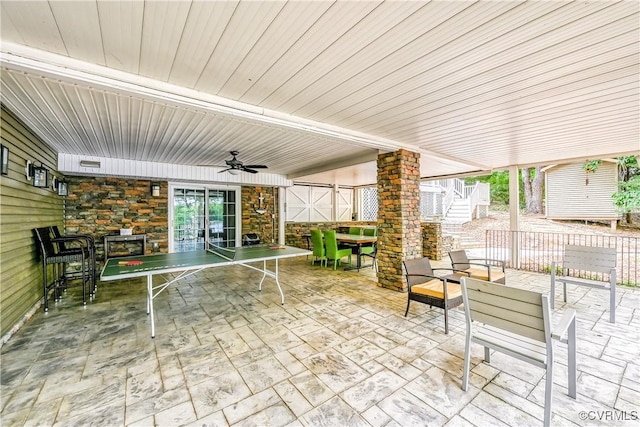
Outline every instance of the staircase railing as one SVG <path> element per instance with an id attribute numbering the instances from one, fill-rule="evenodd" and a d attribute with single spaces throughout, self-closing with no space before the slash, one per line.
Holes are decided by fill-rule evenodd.
<path id="1" fill-rule="evenodd" d="M 453 180 L 443 180 L 447 183 L 443 187 L 445 190 L 443 197 L 443 218 L 446 218 L 447 214 L 452 206 L 455 199 L 455 187 L 453 184 Z"/>
<path id="2" fill-rule="evenodd" d="M 490 201 L 490 197 L 489 184 L 485 183 L 477 182 L 472 186 L 468 186 L 465 188 L 468 193 L 468 197 L 470 204 L 470 210 L 472 217 L 473 217 L 479 205 L 489 206 Z"/>
<path id="3" fill-rule="evenodd" d="M 429 195 L 429 203 L 424 203 L 424 208 L 430 211 L 422 213 L 424 217 L 437 216 L 441 216 L 445 218 L 453 205 L 456 198 L 460 198 L 469 201 L 471 215 L 475 211 L 478 205 L 489 205 L 489 184 L 476 182 L 474 185 L 465 185 L 464 181 L 460 179 L 442 179 L 428 182 L 428 190 L 424 192 L 423 196 Z M 441 200 L 441 203 L 435 202 L 431 202 L 432 197 Z"/>

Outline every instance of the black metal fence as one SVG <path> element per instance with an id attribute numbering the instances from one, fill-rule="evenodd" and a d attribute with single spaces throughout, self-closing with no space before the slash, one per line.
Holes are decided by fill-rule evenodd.
<path id="1" fill-rule="evenodd" d="M 485 244 L 487 258 L 504 260 L 507 267 L 536 272 L 550 273 L 552 262 L 562 262 L 564 245 L 577 245 L 616 248 L 618 256 L 617 265 L 617 283 L 627 285 L 640 286 L 640 272 L 637 265 L 640 260 L 640 238 L 636 237 L 572 234 L 540 232 L 497 230 L 487 230 Z M 515 255 L 511 248 L 516 248 Z"/>

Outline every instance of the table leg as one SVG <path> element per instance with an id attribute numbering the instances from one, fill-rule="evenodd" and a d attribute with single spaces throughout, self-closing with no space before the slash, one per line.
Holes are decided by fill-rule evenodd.
<path id="1" fill-rule="evenodd" d="M 151 337 L 154 338 L 155 336 L 154 313 L 153 306 L 153 281 L 152 274 L 148 274 L 147 277 L 147 314 L 150 315 L 151 331 Z"/>
<path id="2" fill-rule="evenodd" d="M 260 292 L 262 288 L 262 284 L 267 275 L 267 271 L 266 260 L 263 260 L 263 267 L 262 272 L 263 270 L 263 275 L 261 280 L 259 284 L 259 290 Z"/>
<path id="3" fill-rule="evenodd" d="M 358 273 L 361 267 L 361 245 L 357 243 L 356 262 L 356 267 L 350 266 L 344 268 L 345 271 L 357 269 Z"/>
<path id="4" fill-rule="evenodd" d="M 261 268 L 256 267 L 249 264 L 242 263 L 245 267 L 259 271 L 263 272 L 263 276 L 260 282 L 259 286 L 259 290 L 261 291 L 263 280 L 268 276 L 274 278 L 281 296 L 281 303 L 284 304 L 284 294 L 279 282 L 279 263 L 277 258 L 273 261 L 275 261 L 275 271 L 270 271 L 266 266 L 267 261 L 263 259 L 263 267 Z"/>
<path id="5" fill-rule="evenodd" d="M 284 295 L 281 286 L 279 282 L 279 270 L 278 259 L 276 259 L 275 262 L 275 280 L 279 291 L 281 295 L 281 304 L 284 305 Z"/>

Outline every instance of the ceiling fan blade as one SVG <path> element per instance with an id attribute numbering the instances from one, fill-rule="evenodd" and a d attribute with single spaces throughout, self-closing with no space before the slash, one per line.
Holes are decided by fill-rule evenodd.
<path id="1" fill-rule="evenodd" d="M 265 165 L 244 165 L 245 168 L 263 169 L 265 169 L 268 167 Z"/>
<path id="2" fill-rule="evenodd" d="M 242 169 L 243 171 L 255 174 L 259 172 L 257 171 L 252 169 L 246 168 L 248 167 L 243 167 Z"/>
<path id="3" fill-rule="evenodd" d="M 222 173 L 233 169 L 234 168 L 229 168 L 221 170 L 217 173 Z"/>

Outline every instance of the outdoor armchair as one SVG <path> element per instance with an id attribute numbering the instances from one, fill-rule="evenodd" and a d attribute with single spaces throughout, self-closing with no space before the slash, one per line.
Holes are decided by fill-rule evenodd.
<path id="1" fill-rule="evenodd" d="M 441 268 L 433 269 L 428 258 L 423 257 L 403 261 L 408 288 L 408 296 L 407 307 L 405 313 L 405 318 L 409 311 L 409 307 L 412 300 L 440 308 L 444 309 L 445 334 L 448 334 L 448 310 L 462 304 L 462 295 L 460 285 L 449 281 L 445 278 L 439 277 L 434 275 L 434 270 L 450 270 L 452 269 Z"/>
<path id="2" fill-rule="evenodd" d="M 452 268 L 457 270 L 461 270 L 469 273 L 470 277 L 502 284 L 506 284 L 504 261 L 500 260 L 484 259 L 474 259 L 468 258 L 466 252 L 462 250 L 449 252 Z"/>
<path id="3" fill-rule="evenodd" d="M 548 294 L 512 287 L 501 286 L 494 283 L 471 278 L 462 278 L 462 291 L 464 302 L 466 325 L 465 351 L 463 369 L 462 389 L 467 391 L 470 376 L 471 342 L 484 346 L 484 361 L 490 364 L 490 350 L 492 349 L 546 370 L 544 406 L 544 426 L 549 426 L 552 414 L 553 376 L 555 352 L 554 348 L 557 341 L 567 344 L 567 359 L 566 369 L 568 373 L 568 395 L 575 400 L 577 371 L 576 358 L 576 328 L 575 311 L 571 309 L 565 311 L 562 318 L 556 327 L 551 326 L 551 310 Z"/>

